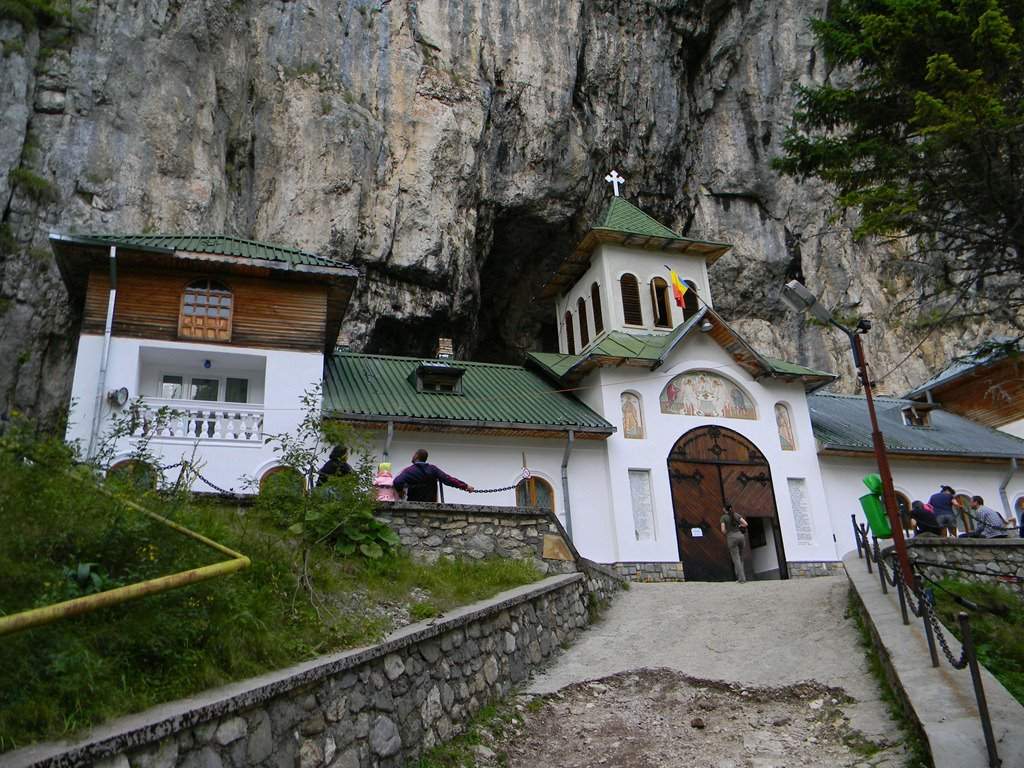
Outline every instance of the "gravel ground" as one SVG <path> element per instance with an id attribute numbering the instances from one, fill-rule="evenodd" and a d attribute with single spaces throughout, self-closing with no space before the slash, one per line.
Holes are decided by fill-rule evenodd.
<path id="1" fill-rule="evenodd" d="M 610 766 L 621 768 L 663 768 L 670 765 L 694 768 L 814 768 L 821 766 L 868 768 L 894 768 L 905 765 L 907 757 L 900 745 L 869 742 L 851 727 L 841 707 L 848 699 L 842 692 L 812 682 L 771 689 L 696 680 L 674 670 L 646 669 L 568 686 L 561 691 L 537 697 L 521 696 L 516 708 L 523 721 L 476 749 L 477 766 L 508 766 L 512 768 Z"/>

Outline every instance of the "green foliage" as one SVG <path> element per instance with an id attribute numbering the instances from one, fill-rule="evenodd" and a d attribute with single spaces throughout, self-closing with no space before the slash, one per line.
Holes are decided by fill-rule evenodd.
<path id="1" fill-rule="evenodd" d="M 18 38 L 3 40 L 2 47 L 2 54 L 4 58 L 6 58 L 13 54 L 23 55 L 25 51 L 24 41 Z"/>
<path id="2" fill-rule="evenodd" d="M 62 737 L 103 720 L 340 649 L 374 642 L 392 627 L 381 604 L 429 603 L 438 612 L 541 577 L 530 562 L 443 560 L 435 565 L 416 563 L 403 554 L 371 560 L 361 557 L 343 558 L 325 545 L 310 546 L 301 553 L 273 527 L 266 527 L 252 510 L 195 501 L 185 494 L 168 496 L 111 478 L 108 488 L 252 558 L 250 569 L 0 638 L 0 687 L 5 692 L 0 714 L 0 753 L 40 739 Z M 102 492 L 95 468 L 77 463 L 74 449 L 56 438 L 38 437 L 16 420 L 0 440 L 0 616 L 223 560 L 221 555 L 171 530 Z"/>
<path id="3" fill-rule="evenodd" d="M 856 234 L 908 238 L 914 250 L 899 259 L 903 271 L 926 290 L 916 298 L 927 300 L 946 295 L 961 297 L 970 289 L 978 290 L 974 300 L 1011 318 L 1024 301 L 1024 217 L 1024 50 L 1024 6 L 1017 0 L 837 0 L 827 18 L 811 21 L 812 30 L 830 65 L 844 74 L 819 86 L 801 87 L 795 125 L 784 142 L 785 156 L 776 160 L 776 167 L 796 177 L 817 177 L 835 186 L 840 204 L 860 213 Z"/>
<path id="4" fill-rule="evenodd" d="M 500 742 L 516 733 L 525 721 L 515 706 L 514 700 L 506 699 L 483 707 L 472 719 L 463 734 L 428 751 L 416 764 L 416 768 L 472 768 L 477 765 L 474 747 L 489 742 Z M 507 764 L 507 757 L 503 752 L 496 756 L 501 766 Z M 532 705 L 540 699 L 532 699 L 528 707 Z"/>
<path id="5" fill-rule="evenodd" d="M 1017 700 L 1024 705 L 1024 604 L 1020 596 L 999 585 L 944 580 L 941 585 L 947 590 L 989 610 L 970 612 L 972 633 L 975 641 L 979 661 L 996 677 Z M 946 593 L 936 589 L 937 613 L 943 624 L 959 637 L 958 613 L 965 610 Z"/>
<path id="6" fill-rule="evenodd" d="M 11 185 L 18 188 L 38 203 L 45 203 L 54 201 L 57 197 L 55 188 L 51 183 L 31 170 L 23 166 L 19 166 L 10 172 L 9 177 Z"/>

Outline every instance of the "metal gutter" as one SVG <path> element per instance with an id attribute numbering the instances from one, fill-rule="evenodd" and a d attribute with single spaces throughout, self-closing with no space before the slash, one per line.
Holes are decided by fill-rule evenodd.
<path id="1" fill-rule="evenodd" d="M 1018 468 L 1017 458 L 1010 458 L 1010 470 L 999 486 L 999 493 L 1006 519 L 1011 519 L 1015 522 L 1018 522 L 1016 516 L 1011 507 L 1006 490 L 1008 485 Z"/>
<path id="2" fill-rule="evenodd" d="M 354 421 L 384 425 L 391 424 L 405 424 L 423 426 L 492 429 L 506 429 L 528 431 L 541 431 L 552 432 L 554 437 L 560 433 L 571 432 L 609 436 L 617 430 L 614 426 L 602 427 L 590 427 L 578 425 L 559 425 L 506 422 L 419 417 L 375 415 L 371 414 L 353 413 L 325 412 L 325 417 L 344 421 Z"/>
<path id="3" fill-rule="evenodd" d="M 97 438 L 100 428 L 103 410 L 103 397 L 106 390 L 106 382 L 112 331 L 112 327 L 117 291 L 117 246 L 110 245 L 109 252 L 110 288 L 108 295 L 108 299 L 103 342 L 97 384 L 94 413 L 86 455 L 87 459 L 93 457 Z"/>
<path id="4" fill-rule="evenodd" d="M 575 437 L 574 432 L 570 430 L 567 436 L 566 445 L 561 465 L 561 476 L 562 484 L 563 502 L 565 513 L 565 528 L 568 539 L 571 541 L 572 537 L 572 523 L 571 508 L 567 470 L 571 452 L 574 445 Z"/>

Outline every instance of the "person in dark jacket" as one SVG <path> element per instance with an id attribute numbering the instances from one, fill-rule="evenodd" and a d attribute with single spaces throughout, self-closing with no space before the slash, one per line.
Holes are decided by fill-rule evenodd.
<path id="1" fill-rule="evenodd" d="M 926 505 L 919 500 L 915 500 L 912 504 L 909 516 L 913 522 L 916 530 L 915 536 L 926 535 L 943 536 L 943 528 L 939 523 L 935 514 L 929 509 L 930 505 Z"/>
<path id="2" fill-rule="evenodd" d="M 330 453 L 328 461 L 319 469 L 318 473 L 317 486 L 323 485 L 334 477 L 348 475 L 352 473 L 353 469 L 348 462 L 348 449 L 343 446 L 336 446 Z"/>
<path id="3" fill-rule="evenodd" d="M 428 453 L 425 449 L 418 449 L 413 456 L 413 464 L 405 469 L 394 479 L 393 487 L 400 494 L 404 494 L 407 501 L 438 502 L 438 482 L 446 485 L 470 492 L 474 490 L 472 486 L 447 474 L 434 465 L 427 463 Z"/>
<path id="4" fill-rule="evenodd" d="M 944 535 L 956 535 L 958 527 L 957 522 L 957 515 L 954 509 L 954 502 L 955 492 L 953 488 L 947 485 L 942 485 L 939 492 L 932 495 L 928 502 L 931 506 L 939 526 L 947 530 Z"/>

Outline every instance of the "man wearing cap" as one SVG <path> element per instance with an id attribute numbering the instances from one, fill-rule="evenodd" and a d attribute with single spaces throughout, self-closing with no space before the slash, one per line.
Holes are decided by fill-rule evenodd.
<path id="1" fill-rule="evenodd" d="M 955 492 L 953 488 L 947 485 L 942 485 L 939 491 L 930 497 L 929 503 L 933 508 L 937 524 L 945 530 L 945 535 L 956 535 L 957 527 L 957 521 L 953 506 Z"/>

